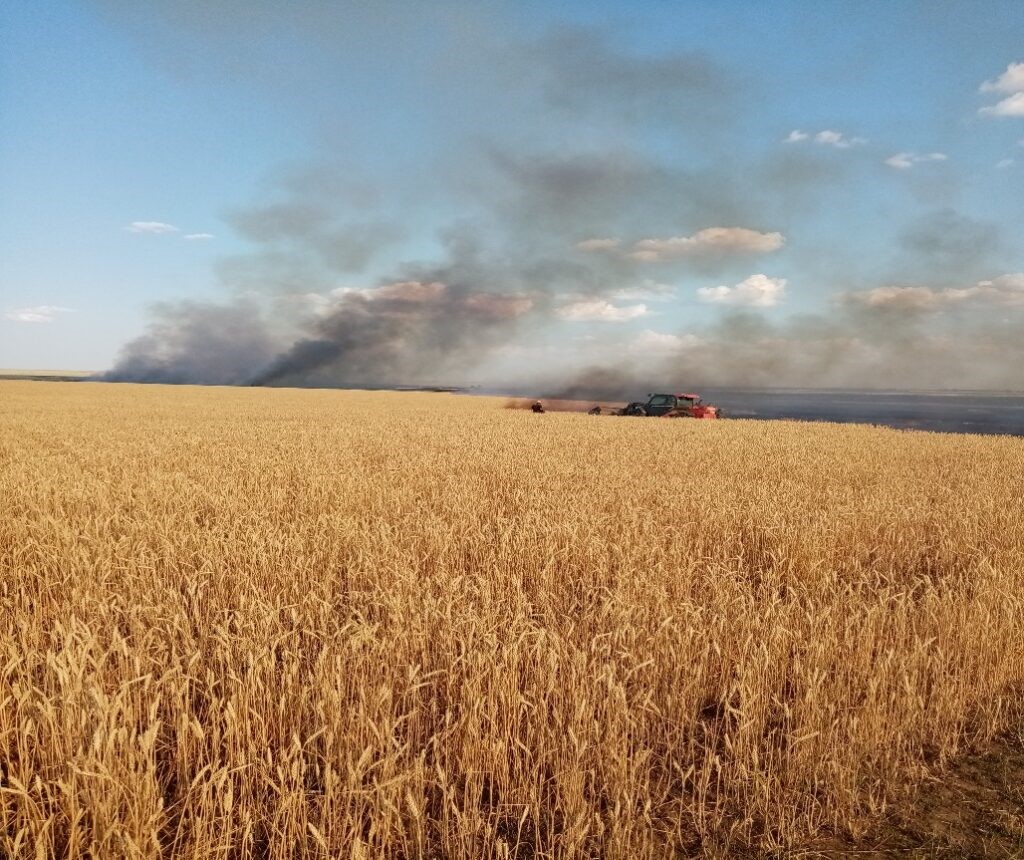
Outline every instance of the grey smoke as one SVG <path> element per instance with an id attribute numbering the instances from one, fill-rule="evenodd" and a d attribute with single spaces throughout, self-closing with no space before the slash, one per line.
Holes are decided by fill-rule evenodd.
<path id="1" fill-rule="evenodd" d="M 606 366 L 592 366 L 575 375 L 568 384 L 551 377 L 545 380 L 544 391 L 554 397 L 617 400 L 634 400 L 653 388 L 669 389 L 760 388 L 962 390 L 1020 390 L 1024 381 L 1024 342 L 1019 335 L 1024 309 L 1024 292 L 1021 288 L 1018 306 L 1004 304 L 994 310 L 971 306 L 925 310 L 915 305 L 866 307 L 853 302 L 840 303 L 827 315 L 805 315 L 778 322 L 752 312 L 732 312 L 696 339 L 668 353 Z"/>
<path id="2" fill-rule="evenodd" d="M 607 32 L 594 28 L 565 28 L 551 33 L 526 53 L 540 79 L 543 94 L 548 106 L 569 113 L 576 122 L 582 116 L 626 130 L 641 124 L 661 123 L 687 135 L 704 135 L 726 129 L 729 124 L 727 116 L 734 106 L 741 83 L 709 58 L 698 53 L 676 53 L 642 58 L 620 51 Z M 752 82 L 743 81 L 748 92 Z"/>
<path id="3" fill-rule="evenodd" d="M 945 208 L 923 215 L 905 227 L 898 237 L 902 253 L 901 268 L 935 283 L 955 283 L 971 277 L 978 278 L 993 275 L 989 267 L 1002 249 L 1002 238 L 998 225 L 966 216 L 950 208 Z"/>
<path id="4" fill-rule="evenodd" d="M 447 27 L 441 14 L 428 22 L 440 48 L 430 56 L 417 56 L 416 15 L 401 3 L 384 3 L 380 16 L 355 3 L 289 16 L 286 4 L 192 3 L 152 13 L 132 4 L 110 4 L 169 67 L 189 76 L 211 68 L 233 83 L 256 86 L 317 116 L 325 150 L 302 169 L 286 171 L 253 205 L 228 212 L 227 222 L 250 248 L 218 262 L 223 302 L 158 305 L 147 333 L 126 346 L 108 379 L 229 384 L 366 385 L 466 382 L 498 351 L 550 325 L 564 296 L 613 297 L 650 279 L 685 285 L 735 283 L 771 262 L 705 257 L 646 264 L 623 255 L 588 254 L 574 249 L 584 239 L 683 236 L 711 226 L 738 226 L 793 235 L 794 214 L 825 218 L 844 203 L 844 187 L 883 167 L 867 153 L 781 150 L 758 161 L 744 158 L 745 112 L 756 109 L 757 85 L 691 52 L 639 58 L 620 48 L 606 31 L 561 30 L 528 44 L 501 32 L 481 6 Z M 622 357 L 621 349 L 570 389 L 581 396 L 636 396 L 660 379 L 691 385 L 830 386 L 1021 387 L 1024 352 L 1018 336 L 1019 310 L 968 302 L 934 311 L 839 302 L 816 315 L 781 321 L 769 315 L 731 314 L 708 328 L 680 332 L 698 337 L 672 354 Z M 886 284 L 962 287 L 1012 270 L 998 227 L 962 215 L 943 195 L 939 208 L 890 229 L 893 239 L 875 261 L 855 258 L 846 249 L 790 240 L 786 259 L 817 279 L 805 287 L 831 295 Z M 331 89 L 316 74 L 350 59 L 368 77 L 393 74 L 389 55 L 408 60 L 418 74 L 410 85 L 433 99 L 432 122 L 479 114 L 478 133 L 466 133 L 399 176 L 381 177 L 338 154 L 363 134 L 356 115 L 331 119 Z M 307 63 L 277 64 L 271 36 L 283 29 L 314 46 Z M 643 145 L 640 123 L 672 136 L 672 152 Z M 538 383 L 565 386 L 565 370 L 530 371 Z M 181 32 L 181 53 L 162 48 L 168 27 Z M 421 224 L 445 224 L 425 243 Z M 391 54 L 381 57 L 366 46 L 387 43 Z"/>
<path id="5" fill-rule="evenodd" d="M 170 384 L 243 385 L 250 382 L 255 368 L 262 368 L 272 360 L 278 348 L 264 321 L 260 309 L 254 302 L 240 301 L 225 305 L 190 301 L 162 303 L 153 307 L 148 332 L 125 346 L 115 367 L 102 376 L 109 381 L 140 381 Z"/>

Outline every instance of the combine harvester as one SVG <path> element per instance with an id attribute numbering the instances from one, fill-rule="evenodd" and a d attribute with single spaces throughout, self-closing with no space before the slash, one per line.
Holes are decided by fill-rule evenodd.
<path id="1" fill-rule="evenodd" d="M 700 395 L 691 393 L 678 393 L 676 394 L 650 394 L 647 402 L 632 402 L 613 414 L 632 416 L 644 416 L 678 418 L 717 419 L 723 416 L 718 406 L 704 404 Z M 599 406 L 591 410 L 591 414 L 602 414 Z"/>
<path id="2" fill-rule="evenodd" d="M 606 415 L 679 418 L 716 419 L 724 417 L 720 407 L 703 403 L 700 395 L 689 393 L 676 394 L 650 394 L 647 402 L 632 402 L 621 408 L 597 405 L 588 410 L 588 415 Z M 535 401 L 531 407 L 534 412 L 542 413 L 546 410 L 540 401 Z"/>
<path id="3" fill-rule="evenodd" d="M 678 418 L 717 419 L 723 417 L 722 410 L 717 406 L 704 404 L 700 395 L 690 393 L 650 394 L 647 402 L 632 402 L 621 408 L 597 405 L 586 411 L 590 415 L 609 415 Z M 542 401 L 536 399 L 529 407 L 535 414 L 542 414 L 548 411 Z M 554 411 L 564 411 L 566 401 L 554 401 Z"/>

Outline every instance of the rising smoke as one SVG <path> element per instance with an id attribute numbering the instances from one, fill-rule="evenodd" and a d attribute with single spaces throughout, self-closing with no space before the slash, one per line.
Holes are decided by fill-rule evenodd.
<path id="1" fill-rule="evenodd" d="M 760 84 L 696 54 L 636 55 L 619 48 L 606 32 L 572 29 L 519 40 L 477 8 L 469 42 L 462 13 L 431 18 L 435 41 L 450 46 L 444 62 L 417 53 L 415 9 L 384 3 L 378 22 L 355 6 L 288 17 L 279 6 L 183 4 L 172 17 L 111 3 L 113 17 L 129 25 L 152 50 L 172 32 L 188 43 L 186 78 L 207 68 L 229 76 L 243 69 L 275 99 L 286 81 L 305 109 L 320 116 L 338 108 L 324 101 L 325 80 L 354 61 L 357 73 L 391 75 L 390 67 L 359 51 L 357 41 L 397 39 L 438 107 L 424 122 L 453 127 L 441 136 L 449 152 L 429 155 L 411 172 L 386 178 L 327 153 L 280 174 L 260 201 L 226 217 L 251 250 L 220 261 L 223 302 L 166 304 L 154 308 L 149 330 L 126 346 L 107 379 L 220 384 L 375 386 L 480 382 L 530 384 L 566 395 L 615 398 L 645 389 L 653 378 L 694 386 L 1024 387 L 1024 343 L 1017 335 L 1024 285 L 1005 277 L 1007 252 L 998 227 L 968 218 L 945 203 L 894 229 L 891 250 L 877 260 L 854 259 L 846 249 L 799 240 L 800 219 L 820 217 L 824 191 L 832 200 L 873 168 L 860 156 L 784 147 L 768 157 L 746 155 L 743 114 L 761 95 Z M 777 311 L 723 309 L 715 324 L 650 336 L 643 351 L 622 335 L 608 335 L 592 354 L 563 363 L 541 348 L 523 367 L 509 367 L 507 356 L 525 342 L 565 339 L 564 321 L 596 314 L 623 321 L 651 310 L 620 309 L 621 297 L 679 283 L 694 284 L 677 297 L 696 306 L 697 284 L 741 283 L 755 271 L 771 271 L 784 248 L 786 264 L 818 279 L 803 289 L 822 294 L 823 312 L 781 320 Z M 252 50 L 284 26 L 314 46 L 312 65 L 269 76 Z M 714 287 L 705 296 L 737 296 Z M 437 233 L 424 245 L 424 224 Z M 649 145 L 668 136 L 673 146 Z"/>

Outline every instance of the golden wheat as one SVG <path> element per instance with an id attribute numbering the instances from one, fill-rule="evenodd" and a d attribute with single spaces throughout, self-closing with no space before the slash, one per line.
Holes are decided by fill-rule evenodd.
<path id="1" fill-rule="evenodd" d="M 500 400 L 443 395 L 0 382 L 0 855 L 11 858 L 76 857 L 570 857 L 650 858 L 792 847 L 824 830 L 857 831 L 897 792 L 959 749 L 1020 725 L 1020 687 L 1024 674 L 1024 440 L 911 433 L 857 426 L 607 418 L 507 411 Z"/>

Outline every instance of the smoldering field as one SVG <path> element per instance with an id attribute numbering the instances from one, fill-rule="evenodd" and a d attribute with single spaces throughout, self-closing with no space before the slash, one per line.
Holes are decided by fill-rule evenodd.
<path id="1" fill-rule="evenodd" d="M 857 832 L 949 757 L 1000 732 L 1021 732 L 1020 685 L 1024 677 L 1024 440 L 819 424 L 631 420 L 507 410 L 499 399 L 397 393 L 0 382 L 0 599 L 0 699 L 0 853 L 7 857 L 655 857 L 801 846 L 825 831 Z"/>

